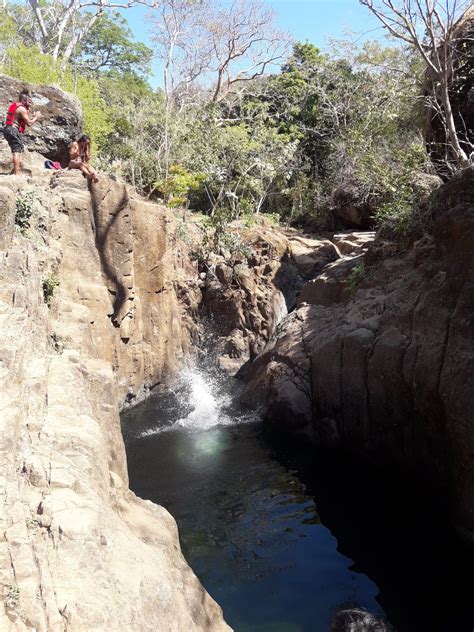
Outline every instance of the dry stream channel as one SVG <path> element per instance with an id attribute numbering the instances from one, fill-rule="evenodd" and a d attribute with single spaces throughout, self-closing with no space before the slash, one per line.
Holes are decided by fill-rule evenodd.
<path id="1" fill-rule="evenodd" d="M 171 389 L 163 390 L 122 415 L 122 427 L 126 444 L 131 488 L 140 496 L 165 506 L 177 520 L 184 555 L 207 590 L 222 606 L 226 620 L 238 632 L 329 632 L 333 616 L 340 607 L 361 607 L 383 617 L 399 632 L 471 632 L 474 628 L 473 553 L 455 541 L 446 519 L 447 513 L 441 493 L 429 493 L 399 476 L 390 475 L 346 456 L 320 455 L 312 447 L 268 437 L 257 418 L 242 411 L 234 402 L 235 383 L 209 370 L 194 368 L 183 370 Z"/>

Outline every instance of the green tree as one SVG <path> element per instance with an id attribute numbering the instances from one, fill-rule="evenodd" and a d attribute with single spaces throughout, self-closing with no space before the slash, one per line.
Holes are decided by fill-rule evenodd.
<path id="1" fill-rule="evenodd" d="M 100 71 L 113 69 L 114 73 L 125 74 L 130 78 L 131 73 L 146 77 L 151 74 L 151 62 L 153 51 L 142 43 L 133 41 L 132 33 L 126 20 L 118 13 L 108 15 L 104 14 L 98 18 L 93 27 L 82 41 L 77 56 L 73 62 L 90 73 L 96 74 Z"/>
<path id="2" fill-rule="evenodd" d="M 81 44 L 90 33 L 104 13 L 110 10 L 108 3 L 103 0 L 28 0 L 24 6 L 17 2 L 10 3 L 2 9 L 14 20 L 22 42 L 28 46 L 35 46 L 44 54 L 51 55 L 55 61 L 60 60 L 63 67 L 68 64 Z M 113 8 L 129 8 L 137 3 L 133 0 L 126 2 L 114 2 Z"/>
<path id="3" fill-rule="evenodd" d="M 21 40 L 20 38 L 17 26 L 10 13 L 4 9 L 0 16 L 0 64 L 4 64 L 7 58 L 8 50 Z"/>
<path id="4" fill-rule="evenodd" d="M 153 192 L 155 182 L 165 177 L 162 168 L 163 95 L 159 92 L 154 92 L 146 81 L 135 74 L 118 75 L 111 73 L 101 76 L 99 82 L 102 98 L 107 104 L 112 127 L 101 145 L 100 158 L 103 168 L 112 169 L 126 178 L 142 192 L 149 195 Z"/>
<path id="5" fill-rule="evenodd" d="M 456 124 L 456 114 L 453 109 L 451 90 L 451 84 L 455 73 L 463 63 L 460 49 L 463 45 L 464 36 L 458 27 L 458 21 L 462 15 L 472 9 L 472 0 L 430 0 L 423 3 L 418 0 L 406 0 L 402 3 L 391 0 L 360 0 L 361 4 L 367 7 L 378 19 L 391 36 L 407 45 L 424 61 L 432 86 L 430 105 L 433 115 L 439 117 L 445 130 L 448 153 L 446 161 L 448 166 L 451 160 L 457 169 L 469 166 L 470 160 L 468 156 L 474 148 L 474 144 L 469 137 L 462 139 Z"/>

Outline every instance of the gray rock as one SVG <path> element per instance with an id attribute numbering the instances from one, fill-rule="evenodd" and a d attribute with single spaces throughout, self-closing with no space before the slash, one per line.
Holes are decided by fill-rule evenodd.
<path id="1" fill-rule="evenodd" d="M 259 409 L 269 425 L 281 431 L 301 432 L 303 424 L 320 445 L 338 445 L 374 459 L 411 468 L 423 468 L 424 472 L 449 484 L 452 496 L 453 519 L 465 537 L 474 535 L 474 435 L 472 423 L 472 403 L 474 399 L 474 373 L 471 366 L 474 353 L 474 328 L 472 311 L 474 293 L 474 168 L 461 173 L 438 192 L 433 239 L 417 241 L 411 252 L 381 260 L 366 270 L 362 287 L 350 301 L 341 301 L 343 282 L 335 272 L 346 265 L 344 261 L 331 264 L 324 269 L 322 275 L 305 286 L 298 309 L 282 322 L 265 348 L 249 367 L 242 400 Z M 453 209 L 446 208 L 451 203 L 458 204 Z"/>
<path id="2" fill-rule="evenodd" d="M 40 110 L 44 117 L 25 132 L 25 142 L 28 148 L 41 154 L 46 158 L 62 162 L 63 166 L 67 166 L 68 158 L 68 149 L 72 139 L 78 136 L 82 131 L 82 115 L 77 98 L 55 87 L 30 84 L 0 74 L 0 107 L 2 126 L 9 103 L 17 100 L 19 92 L 25 87 L 31 90 L 33 95 L 33 110 Z"/>

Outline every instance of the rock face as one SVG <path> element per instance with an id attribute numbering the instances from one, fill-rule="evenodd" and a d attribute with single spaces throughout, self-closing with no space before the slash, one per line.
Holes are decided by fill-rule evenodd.
<path id="1" fill-rule="evenodd" d="M 238 253 L 233 255 L 229 252 L 212 256 L 204 265 L 205 270 L 202 291 L 201 313 L 212 320 L 212 328 L 217 334 L 215 349 L 218 365 L 232 375 L 238 372 L 244 365 L 255 357 L 268 341 L 281 321 L 295 305 L 298 294 L 305 282 L 320 272 L 326 264 L 340 256 L 336 247 L 328 240 L 305 237 L 291 231 L 285 232 L 263 225 L 251 230 L 239 231 L 245 242 L 248 251 L 245 257 Z"/>
<path id="2" fill-rule="evenodd" d="M 376 265 L 365 268 L 353 298 L 334 291 L 338 283 L 338 262 L 326 267 L 320 277 L 313 282 L 312 300 L 307 286 L 302 290 L 301 299 L 306 295 L 308 300 L 281 323 L 275 335 L 252 365 L 243 398 L 252 405 L 258 406 L 270 425 L 281 430 L 309 434 L 316 443 L 325 446 L 341 446 L 386 462 L 390 460 L 438 476 L 449 485 L 453 503 L 453 517 L 459 528 L 471 538 L 474 534 L 474 430 L 472 425 L 474 326 L 472 306 L 474 302 L 474 198 L 467 199 L 465 192 L 473 187 L 474 170 L 470 169 L 439 193 L 435 217 L 434 240 L 424 237 L 409 254 L 389 258 Z"/>
<path id="3" fill-rule="evenodd" d="M 22 172 L 26 175 L 42 176 L 47 171 L 44 166 L 45 158 L 36 152 L 31 152 L 26 149 L 22 156 L 21 166 Z M 9 175 L 12 171 L 12 154 L 9 146 L 1 134 L 1 129 L 0 131 L 0 175 Z"/>
<path id="4" fill-rule="evenodd" d="M 33 109 L 41 111 L 43 118 L 25 132 L 25 143 L 30 150 L 37 152 L 47 158 L 62 162 L 65 167 L 68 161 L 68 149 L 72 139 L 77 137 L 82 131 L 82 115 L 79 103 L 73 96 L 51 86 L 39 86 L 20 81 L 0 74 L 0 128 L 3 127 L 8 106 L 11 102 L 16 101 L 21 90 L 26 87 L 31 90 L 33 97 Z M 0 138 L 3 142 L 3 135 L 0 134 Z"/>
<path id="5" fill-rule="evenodd" d="M 437 191 L 433 198 L 432 205 L 432 214 L 435 221 L 446 213 L 446 209 L 451 209 L 458 206 L 471 207 L 474 203 L 474 167 L 470 167 L 459 172 L 441 187 Z"/>
<path id="6" fill-rule="evenodd" d="M 347 299 L 351 296 L 353 290 L 352 285 L 357 282 L 358 275 L 358 271 L 363 275 L 363 254 L 357 256 L 341 259 L 325 267 L 323 272 L 314 279 L 305 284 L 298 298 L 298 307 L 304 303 L 313 304 L 330 305 L 341 302 Z"/>
<path id="7" fill-rule="evenodd" d="M 348 228 L 359 229 L 370 229 L 373 225 L 373 215 L 375 208 L 374 203 L 370 194 L 362 195 L 360 186 L 355 183 L 340 184 L 332 193 L 331 198 L 331 209 L 336 222 Z"/>
<path id="8" fill-rule="evenodd" d="M 104 177 L 91 196 L 80 173 L 45 173 L 34 178 L 0 177 L 0 316 L 2 335 L 0 342 L 1 419 L 0 446 L 0 496 L 1 500 L 0 585 L 3 596 L 0 612 L 1 631 L 117 631 L 121 630 L 228 631 L 220 609 L 201 586 L 181 555 L 175 522 L 163 508 L 139 499 L 128 489 L 126 464 L 117 404 L 129 391 L 160 380 L 163 372 L 173 366 L 187 346 L 190 334 L 172 285 L 175 278 L 184 282 L 190 270 L 170 263 L 171 251 L 180 248 L 173 231 L 173 219 L 162 209 L 131 197 L 123 185 Z M 15 210 L 20 189 L 36 191 L 29 227 L 22 235 L 14 226 Z"/>
<path id="9" fill-rule="evenodd" d="M 103 177 L 89 194 L 85 178 L 75 172 L 64 172 L 53 175 L 51 183 L 53 193 L 59 197 L 52 233 L 65 256 L 59 255 L 58 271 L 69 296 L 90 314 L 91 339 L 83 342 L 86 353 L 95 353 L 110 362 L 118 378 L 119 401 L 139 395 L 144 386 L 147 391 L 164 379 L 164 375 L 175 371 L 181 359 L 188 354 L 193 326 L 179 304 L 174 285 L 196 275 L 195 268 L 180 265 L 178 253 L 180 246 L 175 234 L 175 223 L 172 216 L 156 205 L 131 197 L 125 184 Z M 68 306 L 59 302 L 57 338 L 65 344 L 71 344 L 71 337 L 68 331 Z"/>

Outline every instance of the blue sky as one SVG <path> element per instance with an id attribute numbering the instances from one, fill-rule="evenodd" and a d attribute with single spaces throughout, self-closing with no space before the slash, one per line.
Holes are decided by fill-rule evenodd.
<path id="1" fill-rule="evenodd" d="M 280 26 L 288 30 L 297 39 L 303 41 L 307 40 L 323 48 L 326 37 L 337 38 L 342 37 L 347 29 L 360 33 L 365 32 L 369 29 L 379 28 L 377 24 L 367 9 L 359 4 L 358 0 L 267 0 L 273 7 L 278 16 Z"/>
<path id="2" fill-rule="evenodd" d="M 289 32 L 294 39 L 300 41 L 308 41 L 323 49 L 328 38 L 342 38 L 347 30 L 357 34 L 363 39 L 377 39 L 383 37 L 383 32 L 376 20 L 365 7 L 361 6 L 357 0 L 266 0 L 273 8 L 277 15 L 277 20 L 280 28 Z M 150 43 L 149 38 L 150 34 L 146 19 L 146 11 L 142 6 L 124 11 L 137 40 Z M 161 85 L 159 68 L 155 67 L 155 79 L 151 82 L 155 85 Z"/>

